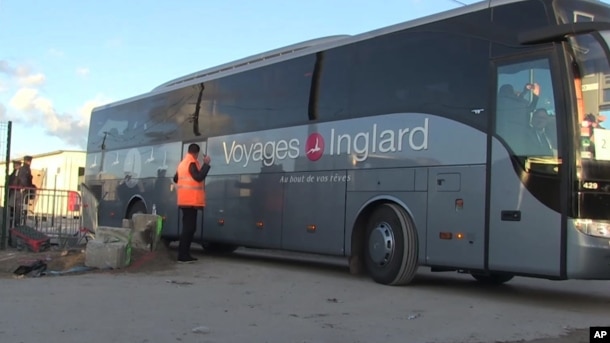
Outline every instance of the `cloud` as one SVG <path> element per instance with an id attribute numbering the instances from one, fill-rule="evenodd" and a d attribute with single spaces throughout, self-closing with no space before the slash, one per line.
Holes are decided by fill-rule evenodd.
<path id="1" fill-rule="evenodd" d="M 12 66 L 8 62 L 4 60 L 0 60 L 0 74 L 8 75 L 9 81 L 13 80 L 17 82 L 20 86 L 39 86 L 44 84 L 46 80 L 45 74 L 39 73 L 32 73 L 30 68 L 26 65 Z M 4 84 L 0 89 L 4 89 L 8 87 Z"/>
<path id="2" fill-rule="evenodd" d="M 44 84 L 46 80 L 46 78 L 44 74 L 39 73 L 37 74 L 26 74 L 18 77 L 18 83 L 23 86 L 39 86 Z"/>
<path id="3" fill-rule="evenodd" d="M 76 70 L 76 74 L 83 77 L 88 76 L 90 72 L 89 68 L 85 67 L 78 67 Z"/>
<path id="4" fill-rule="evenodd" d="M 23 88 L 18 90 L 10 100 L 9 105 L 16 110 L 24 113 L 18 120 L 27 124 L 36 125 L 42 125 L 48 134 L 59 138 L 71 145 L 85 148 L 86 144 L 89 123 L 91 110 L 95 107 L 108 102 L 103 96 L 99 96 L 86 102 L 78 111 L 78 116 L 59 112 L 54 106 L 51 100 L 41 96 L 37 90 L 32 88 Z"/>
<path id="5" fill-rule="evenodd" d="M 38 91 L 36 89 L 28 88 L 22 88 L 17 91 L 13 97 L 9 100 L 9 105 L 14 108 L 21 111 L 30 111 L 34 109 L 33 105 L 35 100 L 38 95 Z"/>
<path id="6" fill-rule="evenodd" d="M 15 69 L 11 67 L 9 63 L 8 62 L 4 60 L 0 60 L 0 73 L 5 74 L 10 76 L 15 75 Z"/>
<path id="7" fill-rule="evenodd" d="M 26 65 L 20 65 L 14 68 L 9 68 L 12 70 L 12 74 L 15 76 L 16 76 L 21 79 L 24 78 L 26 78 L 32 75 L 31 72 L 30 67 Z"/>
<path id="8" fill-rule="evenodd" d="M 102 95 L 97 95 L 92 99 L 84 101 L 83 105 L 71 112 L 61 111 L 56 108 L 52 100 L 42 95 L 38 89 L 47 81 L 44 73 L 34 73 L 26 66 L 22 65 L 14 66 L 0 59 L 0 79 L 4 73 L 6 81 L 1 79 L 0 88 L 9 90 L 16 89 L 10 98 L 4 104 L 0 103 L 0 120 L 10 120 L 30 126 L 43 128 L 46 134 L 59 138 L 69 145 L 85 148 L 91 111 L 93 108 L 110 102 L 112 100 Z M 89 72 L 89 68 L 78 68 L 76 72 L 84 76 Z"/>

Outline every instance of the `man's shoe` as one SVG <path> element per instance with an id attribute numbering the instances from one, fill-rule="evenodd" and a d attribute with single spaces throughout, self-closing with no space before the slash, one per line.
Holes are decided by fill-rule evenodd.
<path id="1" fill-rule="evenodd" d="M 178 263 L 192 263 L 197 261 L 199 259 L 192 257 L 188 256 L 190 257 L 182 258 L 178 258 Z"/>

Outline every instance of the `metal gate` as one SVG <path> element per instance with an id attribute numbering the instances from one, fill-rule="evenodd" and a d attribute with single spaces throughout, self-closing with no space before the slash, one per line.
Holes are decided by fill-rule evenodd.
<path id="1" fill-rule="evenodd" d="M 78 245 L 86 232 L 82 224 L 82 200 L 79 192 L 69 190 L 13 187 L 8 188 L 9 193 L 7 199 L 9 229 L 21 226 L 27 226 L 47 235 L 51 239 L 51 243 L 62 247 Z M 1 191 L 3 195 L 6 188 L 2 187 Z"/>

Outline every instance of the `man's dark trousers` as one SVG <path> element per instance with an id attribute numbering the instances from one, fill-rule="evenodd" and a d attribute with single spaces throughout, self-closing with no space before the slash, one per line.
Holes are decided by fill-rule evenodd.
<path id="1" fill-rule="evenodd" d="M 197 214 L 200 209 L 192 207 L 181 207 L 182 215 L 182 232 L 181 232 L 178 250 L 178 259 L 185 259 L 191 256 L 190 253 L 190 247 L 193 240 L 194 235 L 196 231 L 197 218 Z M 202 222 L 203 220 L 203 210 L 202 212 Z"/>

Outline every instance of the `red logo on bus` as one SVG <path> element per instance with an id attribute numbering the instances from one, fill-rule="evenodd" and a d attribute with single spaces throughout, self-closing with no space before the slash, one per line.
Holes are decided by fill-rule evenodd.
<path id="1" fill-rule="evenodd" d="M 311 133 L 307 139 L 305 146 L 305 152 L 308 159 L 312 161 L 316 161 L 320 159 L 324 152 L 324 138 L 318 133 Z"/>

